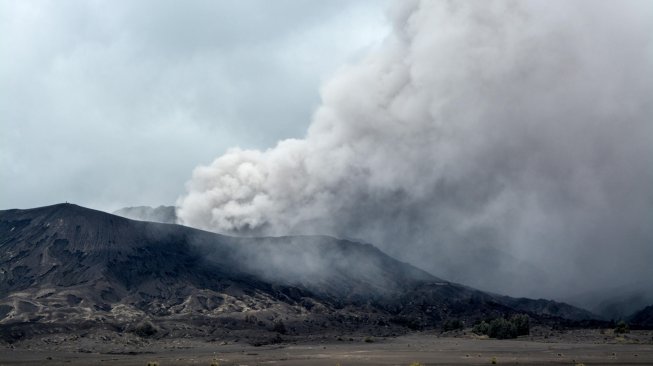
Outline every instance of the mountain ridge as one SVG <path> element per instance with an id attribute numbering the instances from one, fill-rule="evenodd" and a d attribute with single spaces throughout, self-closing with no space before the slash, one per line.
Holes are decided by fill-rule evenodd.
<path id="1" fill-rule="evenodd" d="M 191 324 L 193 334 L 220 336 L 233 331 L 273 331 L 281 321 L 287 324 L 284 333 L 301 334 L 336 329 L 344 331 L 400 332 L 407 327 L 415 329 L 436 327 L 448 318 L 455 317 L 469 321 L 524 312 L 537 319 L 567 318 L 573 320 L 590 320 L 594 314 L 567 305 L 554 307 L 557 311 L 541 312 L 545 305 L 535 306 L 537 300 L 509 298 L 490 294 L 444 280 L 387 255 L 374 246 L 323 236 L 271 237 L 260 238 L 232 237 L 181 226 L 132 220 L 71 204 L 60 204 L 34 209 L 0 211 L 0 326 L 14 326 L 22 323 L 47 327 L 56 324 L 112 324 L 123 330 L 138 329 L 146 322 L 161 335 L 179 336 Z"/>
<path id="2" fill-rule="evenodd" d="M 631 314 L 628 318 L 629 322 L 636 327 L 640 327 L 649 329 L 653 327 L 653 304 L 636 311 Z"/>

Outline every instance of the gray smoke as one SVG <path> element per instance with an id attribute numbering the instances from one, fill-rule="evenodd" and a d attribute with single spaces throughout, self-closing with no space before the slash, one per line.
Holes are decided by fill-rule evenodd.
<path id="1" fill-rule="evenodd" d="M 176 223 L 177 219 L 175 212 L 175 207 L 171 206 L 164 206 L 162 205 L 155 208 L 148 206 L 124 207 L 113 212 L 114 215 L 118 215 L 130 219 L 143 221 L 147 221 L 172 224 Z"/>
<path id="2" fill-rule="evenodd" d="M 402 1 L 389 12 L 394 31 L 382 45 L 358 64 L 347 67 L 321 89 L 322 104 L 317 110 L 305 138 L 283 140 L 266 151 L 233 149 L 206 166 L 196 167 L 185 193 L 177 202 L 177 214 L 182 224 L 209 230 L 242 235 L 322 234 L 355 238 L 373 243 L 388 253 L 445 278 L 509 294 L 563 298 L 584 291 L 625 285 L 653 293 L 653 88 L 653 11 L 650 1 Z"/>

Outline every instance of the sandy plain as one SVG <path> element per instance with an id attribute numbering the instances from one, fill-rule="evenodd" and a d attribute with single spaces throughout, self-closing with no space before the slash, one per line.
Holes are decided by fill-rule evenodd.
<path id="1" fill-rule="evenodd" d="M 485 339 L 461 332 L 450 334 L 428 333 L 417 333 L 391 338 L 328 336 L 306 338 L 287 338 L 281 343 L 255 346 L 239 339 L 216 341 L 192 339 L 157 340 L 150 341 L 127 337 L 121 340 L 108 339 L 101 335 L 88 338 L 63 338 L 58 342 L 52 338 L 35 339 L 11 345 L 5 344 L 0 347 L 0 365 L 146 365 L 152 361 L 161 366 L 172 365 L 210 365 L 216 362 L 221 366 L 232 365 L 405 365 L 409 365 L 416 362 L 422 365 L 488 365 L 494 363 L 501 365 L 653 365 L 653 331 L 634 331 L 625 335 L 614 335 L 611 331 L 587 330 L 569 331 L 547 331 L 513 340 Z"/>

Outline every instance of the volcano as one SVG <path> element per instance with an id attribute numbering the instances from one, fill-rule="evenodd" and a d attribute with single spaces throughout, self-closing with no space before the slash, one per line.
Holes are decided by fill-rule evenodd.
<path id="1" fill-rule="evenodd" d="M 484 292 L 436 277 L 409 264 L 396 260 L 371 245 L 324 236 L 254 237 L 232 237 L 176 225 L 133 220 L 71 204 L 56 205 L 24 210 L 15 209 L 0 211 L 0 333 L 8 341 L 38 333 L 100 328 L 121 332 L 130 331 L 145 337 L 190 336 L 219 338 L 231 333 L 256 335 L 267 334 L 299 335 L 320 332 L 364 332 L 387 335 L 418 329 L 437 328 L 451 318 L 470 324 L 480 319 L 524 313 L 536 321 L 586 321 L 596 317 L 589 312 L 563 303 L 546 300 L 518 299 Z"/>

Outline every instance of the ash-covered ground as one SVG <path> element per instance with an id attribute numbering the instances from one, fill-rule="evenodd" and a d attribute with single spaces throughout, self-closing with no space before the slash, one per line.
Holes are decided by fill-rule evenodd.
<path id="1" fill-rule="evenodd" d="M 253 345 L 243 341 L 242 334 L 236 333 L 223 340 L 204 340 L 192 338 L 164 339 L 153 340 L 141 338 L 132 334 L 117 334 L 113 332 L 94 331 L 71 335 L 43 336 L 0 347 L 0 364 L 7 365 L 43 364 L 48 365 L 145 365 L 149 362 L 156 362 L 160 365 L 248 365 L 411 365 L 418 361 L 421 365 L 464 364 L 475 365 L 492 364 L 493 360 L 502 365 L 530 364 L 591 365 L 648 365 L 653 363 L 653 331 L 633 331 L 624 335 L 616 334 L 610 329 L 555 330 L 545 327 L 534 327 L 531 335 L 512 340 L 497 340 L 475 335 L 468 329 L 449 333 L 429 332 L 415 332 L 397 337 L 377 337 L 358 335 L 327 334 L 297 337 L 283 336 L 277 344 Z"/>

